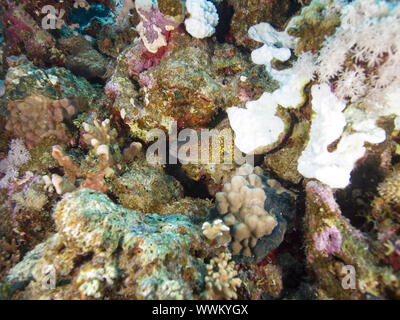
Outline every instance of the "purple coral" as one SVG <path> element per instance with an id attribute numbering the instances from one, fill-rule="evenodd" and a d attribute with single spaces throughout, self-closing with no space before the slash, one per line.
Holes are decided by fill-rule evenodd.
<path id="1" fill-rule="evenodd" d="M 341 250 L 342 242 L 342 236 L 339 230 L 334 226 L 332 227 L 327 227 L 319 236 L 316 232 L 315 234 L 314 232 L 313 239 L 315 242 L 316 250 L 320 251 L 326 250 L 329 254 L 333 254 L 338 252 Z"/>
<path id="2" fill-rule="evenodd" d="M 168 32 L 168 27 L 175 29 L 179 24 L 172 19 L 167 18 L 157 9 L 153 8 L 148 11 L 140 9 L 138 11 L 142 18 L 142 21 L 145 32 L 144 34 L 146 38 L 149 43 L 154 43 L 158 39 L 159 35 L 156 28 L 160 29 L 162 33 Z"/>
<path id="3" fill-rule="evenodd" d="M 309 194 L 312 198 L 315 203 L 321 206 L 327 206 L 328 209 L 333 212 L 340 212 L 340 209 L 334 198 L 333 192 L 332 192 L 331 188 L 328 187 L 318 183 L 319 182 L 313 181 L 309 181 L 311 182 L 307 183 L 306 188 L 307 194 Z"/>

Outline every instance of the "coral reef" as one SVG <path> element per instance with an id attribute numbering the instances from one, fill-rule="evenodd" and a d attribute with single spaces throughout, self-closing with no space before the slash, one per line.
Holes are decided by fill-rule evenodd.
<path id="1" fill-rule="evenodd" d="M 113 185 L 114 192 L 119 198 L 124 207 L 148 213 L 159 212 L 165 205 L 173 203 L 183 198 L 183 189 L 177 180 L 161 171 L 159 168 L 138 162 L 134 162 L 126 172 L 116 179 Z"/>
<path id="2" fill-rule="evenodd" d="M 198 129 L 206 127 L 221 110 L 233 105 L 238 105 L 251 99 L 258 98 L 263 90 L 270 91 L 276 86 L 268 81 L 268 74 L 256 66 L 250 66 L 251 62 L 235 48 L 229 45 L 223 44 L 208 45 L 199 41 L 195 46 L 190 37 L 181 33 L 174 33 L 171 37 L 167 51 L 161 56 L 152 56 L 147 60 L 143 58 L 143 49 L 140 43 L 128 48 L 120 56 L 118 65 L 111 79 L 107 84 L 106 91 L 109 96 L 114 99 L 112 107 L 120 112 L 124 109 L 124 121 L 131 127 L 131 131 L 145 141 L 149 130 L 155 128 L 161 128 L 168 132 L 172 122 L 176 121 L 179 128 L 193 128 Z M 138 91 L 132 82 L 131 77 L 137 81 L 142 88 Z"/>
<path id="3" fill-rule="evenodd" d="M 329 0 L 327 1 L 321 1 L 312 1 L 309 6 L 304 7 L 299 15 L 291 19 L 285 30 L 286 30 L 288 34 L 298 38 L 298 40 L 295 46 L 295 52 L 298 56 L 303 52 L 311 51 L 316 52 L 320 50 L 323 46 L 323 43 L 326 37 L 332 35 L 340 24 L 339 9 L 338 2 Z"/>
<path id="4" fill-rule="evenodd" d="M 3 237 L 0 241 L 1 254 L 0 255 L 0 271 L 2 275 L 0 279 L 1 280 L 5 280 L 3 279 L 8 272 L 14 265 L 20 261 L 20 254 L 17 249 L 18 249 L 18 246 L 15 239 L 13 239 L 9 243 L 5 237 Z"/>
<path id="5" fill-rule="evenodd" d="M 395 0 L 88 0 L 60 1 L 0 0 L 0 241 L 0 299 L 172 300 L 177 299 L 221 300 L 334 299 L 400 299 L 400 74 L 400 4 Z"/>
<path id="6" fill-rule="evenodd" d="M 0 181 L 0 188 L 6 188 L 10 182 L 10 180 L 14 179 L 18 177 L 18 167 L 29 161 L 31 157 L 23 142 L 23 140 L 19 139 L 15 139 L 10 142 L 10 146 L 9 151 L 6 158 L 0 161 L 0 173 L 4 174 Z"/>
<path id="7" fill-rule="evenodd" d="M 253 63 L 264 65 L 266 69 L 279 83 L 279 88 L 272 92 L 264 92 L 262 96 L 257 100 L 247 102 L 245 109 L 234 107 L 227 109 L 230 122 L 235 133 L 235 143 L 242 152 L 249 153 L 265 153 L 278 146 L 286 136 L 291 124 L 291 119 L 286 110 L 281 110 L 278 108 L 296 108 L 300 106 L 305 102 L 306 98 L 303 92 L 306 85 L 312 80 L 314 71 L 313 58 L 312 54 L 308 53 L 302 53 L 292 67 L 281 70 L 274 68 L 272 62 L 278 60 L 283 62 L 289 60 L 291 56 L 291 49 L 294 45 L 294 39 L 284 32 L 276 31 L 269 23 L 261 23 L 249 29 L 249 35 L 252 39 L 264 43 L 263 47 L 253 50 L 251 55 Z"/>
<path id="8" fill-rule="evenodd" d="M 215 32 L 215 28 L 219 22 L 219 18 L 217 13 L 217 9 L 211 1 L 203 0 L 198 1 L 190 0 L 186 0 L 186 8 L 189 14 L 189 18 L 186 19 L 185 22 L 186 31 L 192 36 L 200 39 L 204 38 L 209 37 Z"/>
<path id="9" fill-rule="evenodd" d="M 9 66 L 4 83 L 6 88 L 6 92 L 0 99 L 0 110 L 2 114 L 6 114 L 7 106 L 11 101 L 23 100 L 29 96 L 36 95 L 40 95 L 50 99 L 59 100 L 66 98 L 69 99 L 77 99 L 83 111 L 86 105 L 92 102 L 99 92 L 98 88 L 94 87 L 86 80 L 75 75 L 67 69 L 58 67 L 46 69 L 41 69 L 33 65 L 24 55 L 20 56 L 11 56 L 6 58 Z"/>
<path id="10" fill-rule="evenodd" d="M 65 55 L 65 66 L 74 73 L 87 79 L 92 80 L 105 78 L 108 65 L 108 61 L 96 50 L 91 45 L 83 36 L 74 36 L 69 38 L 64 38 L 59 41 L 59 46 Z"/>
<path id="11" fill-rule="evenodd" d="M 158 1 L 148 0 L 139 0 L 135 2 L 135 7 L 140 17 L 140 22 L 137 26 L 140 38 L 147 50 L 151 53 L 156 53 L 161 48 L 167 46 L 167 37 L 170 32 L 178 27 L 184 16 L 183 6 L 176 0 L 176 10 L 168 10 L 164 13 L 159 10 L 158 5 Z M 171 13 L 175 16 L 170 16 Z"/>
<path id="12" fill-rule="evenodd" d="M 350 178 L 350 174 L 356 161 L 363 156 L 366 150 L 364 147 L 364 142 L 377 143 L 383 142 L 386 138 L 386 134 L 384 130 L 376 126 L 375 121 L 371 119 L 364 113 L 357 113 L 357 109 L 353 111 L 358 121 L 354 121 L 355 125 L 353 133 L 343 134 L 334 151 L 329 151 L 328 147 L 332 142 L 339 138 L 346 124 L 346 116 L 342 111 L 347 106 L 333 94 L 327 84 L 317 86 L 312 86 L 312 93 L 313 99 L 312 101 L 313 109 L 316 113 L 310 131 L 310 139 L 307 146 L 298 161 L 298 169 L 301 174 L 308 178 L 316 178 L 334 188 L 344 188 L 349 182 Z M 352 110 L 350 108 L 345 111 L 351 117 Z"/>

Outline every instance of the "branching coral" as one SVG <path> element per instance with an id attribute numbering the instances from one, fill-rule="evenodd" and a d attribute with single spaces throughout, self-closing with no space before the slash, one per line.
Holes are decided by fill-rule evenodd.
<path id="1" fill-rule="evenodd" d="M 53 147 L 52 155 L 64 169 L 65 172 L 68 177 L 69 182 L 57 175 L 52 175 L 52 182 L 59 194 L 73 190 L 73 184 L 76 178 L 86 176 L 81 185 L 88 188 L 104 192 L 108 189 L 103 178 L 112 176 L 115 174 L 113 167 L 115 165 L 114 158 L 116 152 L 120 158 L 119 149 L 116 143 L 117 131 L 110 128 L 110 123 L 109 118 L 100 123 L 96 118 L 91 123 L 83 122 L 83 128 L 85 132 L 82 137 L 84 142 L 92 148 L 89 154 L 89 161 L 94 162 L 95 166 L 88 171 L 83 171 L 77 163 L 69 156 L 65 152 L 62 147 L 57 145 Z"/>
<path id="2" fill-rule="evenodd" d="M 64 167 L 64 170 L 66 174 L 70 177 L 75 179 L 77 177 L 81 176 L 80 169 L 79 171 L 79 167 L 72 159 L 72 158 L 65 154 L 65 152 L 61 146 L 57 145 L 54 145 L 52 149 L 52 155 L 58 162 L 60 166 Z"/>
<path id="3" fill-rule="evenodd" d="M 262 188 L 262 181 L 258 175 L 253 173 L 251 166 L 243 166 L 237 175 L 233 176 L 230 182 L 225 184 L 222 192 L 216 194 L 217 207 L 223 218 L 224 223 L 231 228 L 232 238 L 233 236 L 232 250 L 233 254 L 241 254 L 248 256 L 252 256 L 252 249 L 256 246 L 258 239 L 266 235 L 270 235 L 278 223 L 274 215 L 269 214 L 264 208 L 264 204 L 266 197 L 264 190 Z"/>
<path id="4" fill-rule="evenodd" d="M 235 261 L 228 262 L 231 258 L 231 253 L 223 252 L 218 256 L 210 260 L 210 264 L 207 265 L 207 276 L 205 277 L 206 285 L 205 295 L 207 299 L 236 299 L 237 297 L 236 291 L 240 286 L 242 282 L 237 276 L 237 272 L 235 269 Z"/>
<path id="5" fill-rule="evenodd" d="M 113 159 L 111 152 L 112 148 L 116 143 L 117 133 L 116 129 L 110 129 L 110 121 L 111 120 L 107 119 L 100 123 L 98 120 L 94 120 L 92 124 L 87 123 L 83 123 L 83 127 L 86 132 L 83 136 L 83 140 L 89 145 L 93 147 L 94 154 L 100 159 L 99 166 L 100 171 L 104 171 L 104 175 L 112 175 L 111 168 L 114 164 Z"/>

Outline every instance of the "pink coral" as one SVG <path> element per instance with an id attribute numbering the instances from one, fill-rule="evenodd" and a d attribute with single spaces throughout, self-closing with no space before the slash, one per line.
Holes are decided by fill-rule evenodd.
<path id="1" fill-rule="evenodd" d="M 10 132 L 13 136 L 24 138 L 28 148 L 32 148 L 38 144 L 43 138 L 50 136 L 54 136 L 61 141 L 66 142 L 70 142 L 71 138 L 67 128 L 63 121 L 71 119 L 76 113 L 76 109 L 68 99 L 55 100 L 39 95 L 30 95 L 23 100 L 11 101 L 8 106 L 11 114 L 6 125 L 6 130 Z"/>
<path id="2" fill-rule="evenodd" d="M 153 7 L 147 10 L 144 9 L 137 5 L 137 11 L 140 15 L 141 21 L 137 27 L 142 41 L 148 51 L 152 53 L 156 53 L 161 48 L 167 45 L 167 40 L 170 32 L 178 27 L 180 23 L 172 19 L 165 17 L 157 8 Z"/>
<path id="3" fill-rule="evenodd" d="M 307 184 L 306 188 L 307 194 L 312 195 L 312 199 L 320 206 L 324 205 L 328 206 L 329 210 L 333 212 L 340 212 L 340 209 L 334 198 L 331 188 L 322 185 L 315 181 L 311 181 Z"/>
<path id="4" fill-rule="evenodd" d="M 128 72 L 130 77 L 138 75 L 144 71 L 149 69 L 154 66 L 157 65 L 162 58 L 169 55 L 170 53 L 167 47 L 162 47 L 165 49 L 161 49 L 155 54 L 148 52 L 146 48 L 142 42 L 141 42 L 130 49 L 126 54 L 128 68 Z"/>
<path id="5" fill-rule="evenodd" d="M 171 28 L 175 28 L 180 24 L 172 20 L 167 18 L 157 9 L 152 8 L 148 11 L 142 10 L 144 9 L 139 9 L 139 13 L 143 20 L 142 19 L 143 26 L 145 30 L 145 35 L 149 43 L 152 43 L 158 39 L 158 33 L 155 28 L 159 27 L 162 31 L 162 33 L 167 33 L 167 26 L 170 26 Z"/>
<path id="6" fill-rule="evenodd" d="M 329 254 L 334 254 L 340 251 L 341 250 L 342 242 L 342 236 L 339 230 L 334 226 L 332 227 L 328 227 L 320 234 L 314 233 L 313 238 L 315 242 L 316 250 L 320 251 L 326 250 Z"/>

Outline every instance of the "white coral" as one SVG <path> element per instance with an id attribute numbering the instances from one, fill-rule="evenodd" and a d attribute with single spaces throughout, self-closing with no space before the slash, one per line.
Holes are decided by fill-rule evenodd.
<path id="1" fill-rule="evenodd" d="M 316 178 L 332 187 L 339 188 L 345 187 L 349 182 L 351 172 L 356 162 L 366 154 L 365 142 L 380 143 L 386 139 L 385 131 L 375 124 L 383 116 L 391 116 L 395 118 L 396 128 L 400 127 L 400 72 L 400 4 L 396 1 L 371 0 L 335 1 L 321 0 L 328 10 L 340 11 L 341 23 L 333 35 L 327 37 L 323 44 L 323 48 L 316 55 L 316 70 L 320 84 L 312 87 L 312 107 L 315 112 L 313 116 L 309 142 L 298 161 L 298 171 L 308 178 Z M 273 74 L 275 79 L 280 76 Z"/>
<path id="2" fill-rule="evenodd" d="M 218 24 L 219 20 L 218 14 L 215 6 L 211 1 L 203 0 L 186 0 L 186 6 L 187 10 L 190 15 L 190 17 L 185 20 L 185 26 L 188 33 L 194 37 L 201 39 L 209 37 L 215 33 L 215 28 Z"/>
<path id="3" fill-rule="evenodd" d="M 283 120 L 279 117 L 275 115 L 278 105 L 270 93 L 266 92 L 257 100 L 246 103 L 246 108 L 232 107 L 227 109 L 227 113 L 229 118 L 230 124 L 235 133 L 235 145 L 243 152 L 249 154 L 262 146 L 267 146 L 272 144 L 278 140 L 285 127 Z"/>
<path id="4" fill-rule="evenodd" d="M 243 152 L 248 154 L 252 152 L 257 153 L 263 147 L 271 145 L 278 141 L 284 131 L 285 126 L 281 118 L 276 115 L 278 105 L 287 108 L 291 107 L 295 108 L 302 104 L 305 99 L 303 92 L 304 87 L 313 77 L 315 66 L 314 57 L 311 52 L 302 53 L 291 69 L 279 70 L 273 69 L 271 63 L 274 59 L 285 61 L 291 57 L 291 52 L 290 48 L 294 46 L 294 39 L 286 33 L 277 31 L 269 23 L 261 23 L 254 26 L 249 29 L 249 36 L 254 40 L 265 43 L 262 47 L 254 50 L 252 53 L 252 61 L 257 64 L 261 64 L 265 66 L 266 70 L 279 82 L 280 87 L 272 93 L 266 91 L 258 100 L 246 102 L 246 108 L 231 107 L 227 109 L 230 124 L 235 133 L 235 145 Z"/>
<path id="5" fill-rule="evenodd" d="M 202 226 L 203 234 L 208 238 L 206 239 L 212 240 L 216 239 L 218 237 L 222 236 L 224 232 L 229 232 L 230 228 L 225 225 L 221 219 L 217 219 L 216 221 L 215 219 L 211 225 L 209 222 L 205 222 Z"/>
<path id="6" fill-rule="evenodd" d="M 355 162 L 365 154 L 366 150 L 364 146 L 364 142 L 377 143 L 383 142 L 387 137 L 384 130 L 376 126 L 376 119 L 368 114 L 352 105 L 343 113 L 346 104 L 341 101 L 331 92 L 330 87 L 326 84 L 321 85 L 314 85 L 312 88 L 312 106 L 315 113 L 312 122 L 309 141 L 306 147 L 298 161 L 298 171 L 304 176 L 308 178 L 315 178 L 328 185 L 334 188 L 342 188 L 348 185 Z M 340 138 L 335 151 L 331 152 L 327 149 L 331 143 Z M 343 132 L 346 124 L 352 129 L 351 132 L 347 131 Z"/>

